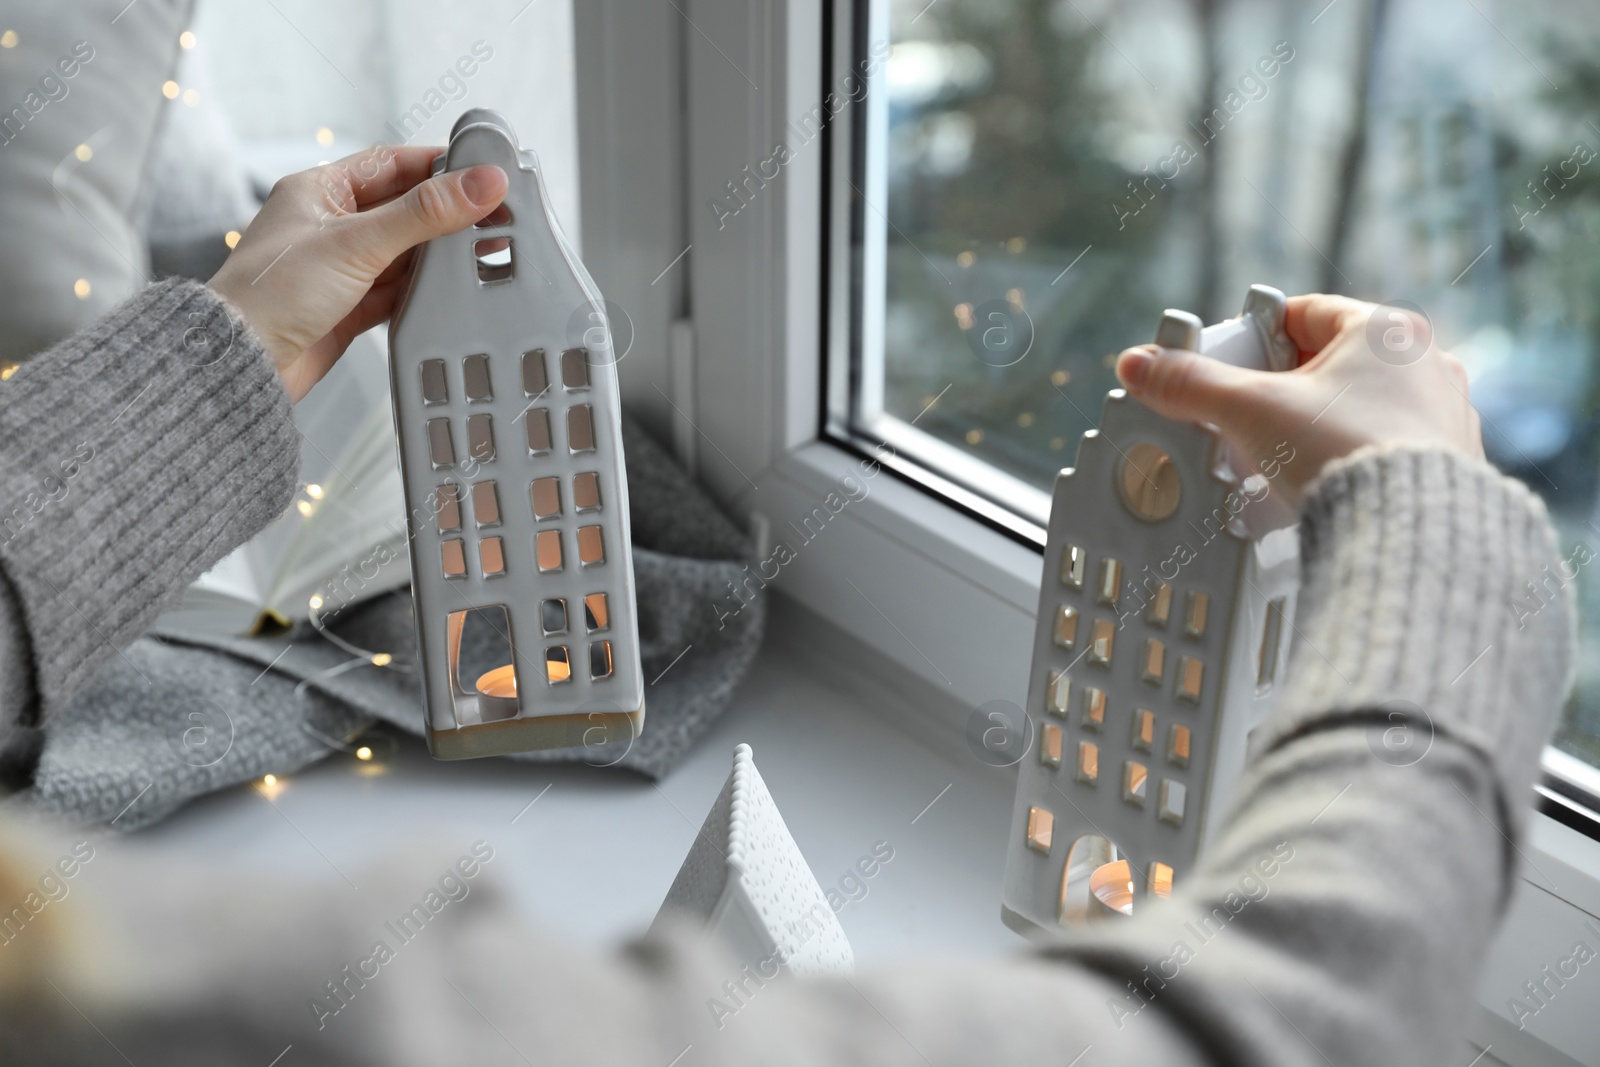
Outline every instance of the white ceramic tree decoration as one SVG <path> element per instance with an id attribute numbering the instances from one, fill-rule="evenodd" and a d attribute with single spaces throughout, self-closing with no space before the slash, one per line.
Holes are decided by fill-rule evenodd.
<path id="1" fill-rule="evenodd" d="M 510 178 L 504 206 L 475 228 L 431 241 L 418 251 L 412 282 L 391 327 L 391 385 L 408 516 L 413 593 L 430 750 L 441 759 L 629 740 L 643 727 L 643 693 L 617 376 L 603 298 L 561 230 L 548 198 L 537 157 L 519 146 L 508 121 L 492 109 L 471 109 L 458 120 L 435 172 L 496 163 Z M 470 653 L 497 646 L 487 660 Z"/>
<path id="2" fill-rule="evenodd" d="M 1021 759 L 1005 873 L 1002 918 L 1019 932 L 1040 936 L 1087 917 L 1128 912 L 1144 894 L 1169 895 L 1218 825 L 1287 659 L 1298 578 L 1296 515 L 1270 483 L 1295 456 L 1289 441 L 1267 460 L 1248 466 L 1235 458 L 1212 426 L 1166 420 L 1117 389 L 1107 396 L 1099 428 L 1083 434 L 1075 465 L 1055 480 L 1026 712 L 1026 755 Z M 1252 286 L 1242 315 L 1203 329 L 1195 315 L 1168 310 L 1155 341 L 1254 369 L 1282 371 L 1297 365 L 1297 348 L 1284 332 L 1285 295 L 1267 286 Z"/>
<path id="3" fill-rule="evenodd" d="M 760 979 L 770 979 L 783 972 L 800 975 L 849 972 L 853 967 L 853 952 L 832 907 L 789 832 L 755 764 L 750 746 L 742 743 L 735 748 L 733 770 L 708 815 L 657 916 L 656 925 L 674 914 L 701 923 L 725 941 L 741 964 Z"/>

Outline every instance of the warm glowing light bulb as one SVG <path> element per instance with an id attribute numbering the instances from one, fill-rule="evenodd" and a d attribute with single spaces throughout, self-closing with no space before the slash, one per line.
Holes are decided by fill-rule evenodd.
<path id="1" fill-rule="evenodd" d="M 81 299 L 85 299 L 91 294 L 92 288 L 90 283 L 87 279 L 79 278 L 74 283 L 73 290 L 77 298 Z"/>
<path id="2" fill-rule="evenodd" d="M 966 432 L 965 439 L 969 445 L 976 445 L 982 442 L 984 436 L 982 431 L 977 429 L 973 429 Z"/>
<path id="3" fill-rule="evenodd" d="M 230 230 L 225 234 L 224 241 L 229 250 L 235 248 L 238 244 L 241 238 L 240 232 L 235 230 Z"/>
<path id="4" fill-rule="evenodd" d="M 313 595 L 309 601 L 309 607 L 314 611 L 318 610 L 322 607 L 324 602 L 322 597 L 319 595 Z"/>
<path id="5" fill-rule="evenodd" d="M 392 663 L 392 655 L 387 652 L 374 654 L 371 658 L 371 662 L 374 666 L 383 667 Z"/>
<path id="6" fill-rule="evenodd" d="M 20 368 L 20 364 L 10 361 L 0 361 L 0 381 L 9 380 Z"/>
<path id="7" fill-rule="evenodd" d="M 271 773 L 267 773 L 262 780 L 264 785 L 270 788 L 277 784 L 277 777 Z"/>
<path id="8" fill-rule="evenodd" d="M 169 80 L 163 83 L 162 92 L 165 98 L 169 99 L 176 99 L 180 93 L 180 85 L 175 81 Z"/>
<path id="9" fill-rule="evenodd" d="M 373 752 L 371 748 L 367 746 L 361 746 L 354 753 L 357 759 L 363 761 L 367 761 L 371 760 L 373 756 Z"/>
<path id="10" fill-rule="evenodd" d="M 970 251 L 963 251 L 957 255 L 957 264 L 963 268 L 971 267 L 975 261 L 976 257 L 974 253 Z"/>
<path id="11" fill-rule="evenodd" d="M 92 148 L 86 144 L 80 144 L 74 151 L 75 157 L 81 162 L 87 162 L 92 158 L 93 154 Z"/>
<path id="12" fill-rule="evenodd" d="M 315 500 L 319 500 L 323 498 L 324 494 L 324 489 L 320 484 L 312 483 L 306 486 L 305 491 L 308 496 Z"/>
<path id="13" fill-rule="evenodd" d="M 18 36 L 16 32 L 9 29 L 0 34 L 0 46 L 8 49 L 13 48 L 18 44 Z"/>
<path id="14" fill-rule="evenodd" d="M 334 140 L 334 135 L 332 130 L 327 127 L 320 127 L 316 132 L 316 140 L 319 145 L 323 146 L 327 146 L 332 144 Z"/>
<path id="15" fill-rule="evenodd" d="M 309 517 L 313 512 L 313 505 L 308 501 L 302 500 L 297 502 L 297 509 L 302 516 Z"/>
<path id="16" fill-rule="evenodd" d="M 196 43 L 196 38 L 194 32 L 186 30 L 180 34 L 179 41 L 180 47 L 184 49 L 192 49 Z"/>

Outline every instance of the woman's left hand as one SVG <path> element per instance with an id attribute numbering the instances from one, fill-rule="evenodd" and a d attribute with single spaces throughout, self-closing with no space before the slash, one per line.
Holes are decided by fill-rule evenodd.
<path id="1" fill-rule="evenodd" d="M 327 372 L 357 335 L 387 319 L 404 291 L 416 245 L 480 222 L 503 200 L 509 181 L 500 167 L 482 165 L 433 177 L 430 168 L 440 148 L 381 146 L 281 180 L 209 285 L 241 314 L 264 343 L 293 401 L 301 399 Z"/>

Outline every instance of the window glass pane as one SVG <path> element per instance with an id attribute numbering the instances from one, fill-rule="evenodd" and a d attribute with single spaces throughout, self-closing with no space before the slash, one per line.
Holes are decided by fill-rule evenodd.
<path id="1" fill-rule="evenodd" d="M 865 199 L 862 316 L 878 336 L 860 335 L 850 429 L 879 437 L 914 427 L 933 439 L 917 458 L 974 488 L 970 460 L 1041 489 L 1073 459 L 1080 434 L 1097 421 L 1117 350 L 1150 338 L 1163 307 L 1185 307 L 1209 322 L 1236 313 L 1249 283 L 1411 302 L 1428 312 L 1441 343 L 1466 361 L 1491 460 L 1543 495 L 1561 530 L 1563 556 L 1598 557 L 1595 347 L 1600 340 L 1600 122 L 1592 108 L 1600 82 L 1598 24 L 1568 0 L 1473 6 L 1453 0 L 1348 0 L 1328 6 L 1219 0 L 877 0 L 872 21 L 893 40 L 878 118 L 869 119 L 855 173 Z M 1578 687 L 1556 744 L 1600 763 L 1600 627 L 1585 624 Z M 1600 621 L 1600 578 L 1580 564 L 1574 580 L 1588 619 Z"/>

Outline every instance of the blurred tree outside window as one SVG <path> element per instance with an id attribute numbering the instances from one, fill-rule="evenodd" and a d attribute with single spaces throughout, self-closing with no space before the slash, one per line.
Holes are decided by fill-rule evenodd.
<path id="1" fill-rule="evenodd" d="M 1413 303 L 1430 316 L 1439 342 L 1466 361 L 1490 459 L 1548 501 L 1567 557 L 1584 545 L 1576 578 L 1583 624 L 1578 684 L 1556 745 L 1600 765 L 1600 523 L 1597 511 L 1596 356 L 1600 323 L 1600 30 L 1590 3 L 1572 0 L 1495 4 L 1457 0 L 1338 0 L 1333 4 L 1219 0 L 876 0 L 888 4 L 893 48 L 887 68 L 887 142 L 868 144 L 887 161 L 882 410 L 1005 472 L 1045 489 L 1098 418 L 1116 351 L 1150 338 L 1163 307 L 1189 308 L 1208 322 L 1236 313 L 1249 283 Z M 1032 348 L 1009 367 L 978 358 L 971 333 L 991 328 L 996 308 L 1032 325 Z"/>

